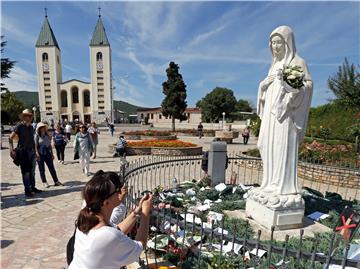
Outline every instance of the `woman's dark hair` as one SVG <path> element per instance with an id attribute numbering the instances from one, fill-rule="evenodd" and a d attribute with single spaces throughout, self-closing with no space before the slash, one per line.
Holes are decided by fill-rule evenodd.
<path id="1" fill-rule="evenodd" d="M 77 222 L 77 226 L 79 230 L 86 234 L 94 227 L 99 223 L 99 218 L 95 215 L 100 212 L 104 201 L 108 198 L 109 194 L 111 194 L 111 187 L 113 184 L 110 179 L 105 177 L 105 172 L 93 176 L 91 180 L 87 182 L 82 192 L 82 196 L 86 203 L 86 207 L 81 210 L 78 216 Z"/>
<path id="2" fill-rule="evenodd" d="M 110 172 L 104 172 L 103 170 L 99 170 L 94 174 L 94 178 L 96 176 L 102 175 L 105 178 L 111 180 L 115 187 L 116 188 L 121 189 L 123 187 L 124 183 L 121 179 L 120 181 L 120 177 L 118 173 L 109 171 Z"/>
<path id="3" fill-rule="evenodd" d="M 104 177 L 105 178 L 106 178 L 112 181 L 112 182 L 115 186 L 115 188 L 121 189 L 123 187 L 124 183 L 121 179 L 120 181 L 120 176 L 115 172 L 105 172 Z"/>

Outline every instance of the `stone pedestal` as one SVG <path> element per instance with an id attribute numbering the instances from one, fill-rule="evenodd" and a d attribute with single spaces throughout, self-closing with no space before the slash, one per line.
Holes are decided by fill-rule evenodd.
<path id="1" fill-rule="evenodd" d="M 278 195 L 271 193 L 262 192 L 255 189 L 254 191 L 250 191 L 246 203 L 246 215 L 254 220 L 269 230 L 273 225 L 276 230 L 283 230 L 299 228 L 303 228 L 303 219 L 305 207 L 304 206 L 304 202 L 300 194 L 294 195 Z"/>
<path id="2" fill-rule="evenodd" d="M 219 140 L 224 141 L 228 144 L 231 144 L 233 140 L 234 139 L 239 137 L 239 132 L 237 131 L 227 131 L 223 130 L 221 131 L 216 131 L 215 133 L 215 137 L 221 139 Z"/>
<path id="3" fill-rule="evenodd" d="M 227 148 L 227 144 L 223 142 L 219 141 L 215 141 L 210 144 L 210 148 L 208 160 L 208 173 L 211 178 L 212 183 L 212 187 L 220 183 L 225 183 L 226 162 Z"/>

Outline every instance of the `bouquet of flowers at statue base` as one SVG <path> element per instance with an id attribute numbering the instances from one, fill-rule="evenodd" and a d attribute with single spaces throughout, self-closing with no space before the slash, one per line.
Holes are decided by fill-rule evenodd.
<path id="1" fill-rule="evenodd" d="M 301 67 L 299 66 L 295 66 L 287 65 L 289 66 L 284 66 L 282 73 L 282 77 L 284 82 L 285 82 L 285 86 L 289 85 L 291 87 L 285 87 L 285 90 L 291 92 L 295 91 L 290 89 L 292 88 L 297 90 L 295 92 L 303 86 L 304 86 L 303 81 L 305 75 Z"/>

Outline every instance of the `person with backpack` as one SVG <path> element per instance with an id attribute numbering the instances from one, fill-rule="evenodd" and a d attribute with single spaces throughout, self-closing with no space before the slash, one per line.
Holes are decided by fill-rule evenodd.
<path id="1" fill-rule="evenodd" d="M 59 181 L 53 162 L 54 157 L 51 144 L 51 139 L 48 133 L 48 129 L 47 124 L 40 122 L 37 127 L 34 139 L 35 143 L 35 149 L 36 159 L 38 163 L 39 170 L 41 179 L 45 188 L 49 188 L 46 178 L 45 171 L 45 164 L 46 164 L 52 177 L 54 182 L 54 186 L 63 186 L 63 184 Z"/>
<path id="2" fill-rule="evenodd" d="M 100 133 L 99 129 L 97 127 L 95 122 L 94 121 L 90 127 L 89 127 L 88 131 L 90 134 L 92 138 L 94 145 L 94 149 L 92 157 L 94 160 L 96 157 L 96 153 L 98 142 L 98 136 Z"/>
<path id="3" fill-rule="evenodd" d="M 140 201 L 137 207 L 119 224 L 115 227 L 111 226 L 110 221 L 110 217 L 114 208 L 120 204 L 119 189 L 115 187 L 111 180 L 103 175 L 97 175 L 87 182 L 82 192 L 82 196 L 86 202 L 86 206 L 79 213 L 76 226 L 73 258 L 68 268 L 70 269 L 105 268 L 119 268 L 130 264 L 139 260 L 141 253 L 145 247 L 148 239 L 150 216 L 152 205 L 152 195 L 146 194 Z M 126 234 L 139 218 L 140 222 L 134 241 L 126 235 Z"/>
<path id="4" fill-rule="evenodd" d="M 52 141 L 53 139 L 53 144 L 55 147 L 57 155 L 58 162 L 64 164 L 65 147 L 67 143 L 67 138 L 64 133 L 61 129 L 59 124 L 57 124 L 55 128 L 56 128 L 53 134 Z"/>
<path id="5" fill-rule="evenodd" d="M 127 141 L 125 140 L 123 135 L 121 135 L 120 134 L 119 139 L 116 145 L 115 149 L 116 151 L 113 157 L 125 157 L 127 144 Z"/>

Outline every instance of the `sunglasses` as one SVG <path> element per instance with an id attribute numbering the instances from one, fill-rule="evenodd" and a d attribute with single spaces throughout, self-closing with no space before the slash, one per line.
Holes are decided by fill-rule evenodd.
<path id="1" fill-rule="evenodd" d="M 116 187 L 114 191 L 109 194 L 105 199 L 108 199 L 112 196 L 120 191 L 120 188 L 118 187 Z"/>

